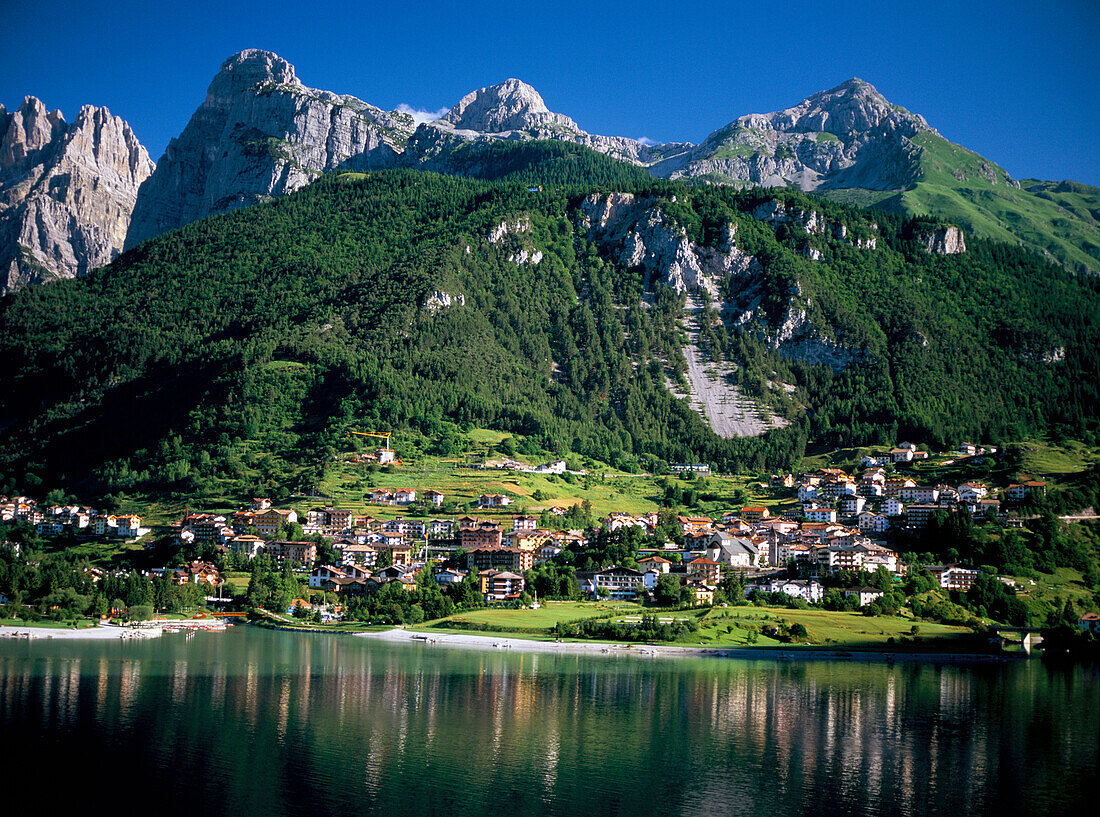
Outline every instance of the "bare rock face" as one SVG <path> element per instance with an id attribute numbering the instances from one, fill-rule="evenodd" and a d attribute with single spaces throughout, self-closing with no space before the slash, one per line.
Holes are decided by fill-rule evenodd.
<path id="1" fill-rule="evenodd" d="M 672 178 L 703 177 L 718 181 L 782 187 L 792 184 L 804 190 L 858 186 L 877 190 L 898 189 L 913 182 L 913 135 L 933 131 L 924 119 L 889 103 L 874 87 L 858 79 L 852 79 L 831 90 L 815 94 L 794 107 L 773 113 L 745 115 L 710 135 L 685 158 L 653 167 L 654 174 Z"/>
<path id="2" fill-rule="evenodd" d="M 683 152 L 688 146 L 678 144 L 651 146 L 634 139 L 596 135 L 585 132 L 569 117 L 549 110 L 540 94 L 531 86 L 514 77 L 502 83 L 477 90 L 466 95 L 441 119 L 421 125 L 410 145 L 412 149 L 406 158 L 408 162 L 446 171 L 449 150 L 464 140 L 554 140 L 571 142 L 597 151 L 631 164 L 647 166 L 671 153 Z"/>
<path id="3" fill-rule="evenodd" d="M 207 96 L 179 137 L 172 140 L 153 175 L 140 192 L 126 246 L 131 247 L 146 239 L 214 213 L 223 212 L 295 191 L 328 170 L 391 167 L 416 126 L 410 114 L 385 111 L 355 98 L 309 88 L 300 83 L 291 64 L 269 51 L 245 50 L 226 60 L 208 88 Z"/>
<path id="4" fill-rule="evenodd" d="M 839 222 L 831 222 L 815 210 L 807 210 L 800 208 L 789 210 L 784 202 L 774 199 L 759 203 L 752 211 L 752 216 L 773 226 L 798 224 L 809 236 L 830 237 L 835 241 L 862 249 L 877 249 L 877 235 L 855 236 L 851 234 L 846 224 Z M 808 243 L 803 249 L 803 254 L 814 260 L 820 260 L 821 251 Z M 872 221 L 869 226 L 871 230 L 877 232 L 879 226 Z"/>
<path id="5" fill-rule="evenodd" d="M 59 111 L 48 112 L 39 100 L 28 96 L 18 110 L 9 114 L 0 106 L 0 293 L 48 280 L 78 276 L 110 262 L 122 251 L 138 189 L 155 168 L 128 124 L 105 109 L 86 105 L 69 126 Z"/>
<path id="6" fill-rule="evenodd" d="M 923 234 L 920 238 L 920 242 L 927 253 L 946 255 L 964 253 L 966 249 L 964 233 L 956 226 L 948 226 Z"/>
<path id="7" fill-rule="evenodd" d="M 476 90 L 465 96 L 439 121 L 458 130 L 468 130 L 483 133 L 497 133 L 539 127 L 556 126 L 573 131 L 580 131 L 575 122 L 566 116 L 549 111 L 541 95 L 531 86 L 517 79 L 511 78 L 500 84 Z"/>
<path id="8" fill-rule="evenodd" d="M 762 270 L 756 258 L 739 249 L 735 243 L 736 225 L 728 224 L 726 237 L 718 247 L 702 246 L 690 241 L 684 228 L 670 222 L 655 200 L 621 193 L 604 196 L 594 194 L 582 203 L 582 229 L 586 231 L 589 239 L 600 244 L 612 259 L 626 267 L 645 267 L 648 284 L 660 282 L 679 292 L 704 293 L 714 302 L 719 302 L 719 284 L 730 276 L 754 276 Z"/>

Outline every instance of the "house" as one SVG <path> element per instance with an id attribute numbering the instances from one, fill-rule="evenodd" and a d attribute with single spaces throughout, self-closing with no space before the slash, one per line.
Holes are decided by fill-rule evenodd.
<path id="1" fill-rule="evenodd" d="M 819 582 L 812 580 L 776 580 L 763 584 L 757 585 L 754 590 L 758 591 L 776 593 L 782 593 L 794 598 L 800 598 L 812 603 L 820 601 L 824 595 L 824 588 Z"/>
<path id="2" fill-rule="evenodd" d="M 861 496 L 845 495 L 839 500 L 838 505 L 839 511 L 843 516 L 848 517 L 858 516 L 863 509 L 866 503 L 866 498 Z"/>
<path id="3" fill-rule="evenodd" d="M 769 484 L 771 488 L 791 488 L 794 484 L 794 478 L 792 474 L 787 474 L 781 475 L 773 474 L 770 475 Z"/>
<path id="4" fill-rule="evenodd" d="M 531 569 L 534 564 L 534 556 L 532 552 L 518 548 L 499 546 L 488 546 L 471 549 L 466 554 L 466 570 L 478 573 L 486 569 L 497 569 L 521 572 Z"/>
<path id="5" fill-rule="evenodd" d="M 861 587 L 849 588 L 843 590 L 844 598 L 855 598 L 857 601 L 857 606 L 862 607 L 884 596 L 884 592 L 874 587 L 866 586 Z"/>
<path id="6" fill-rule="evenodd" d="M 255 516 L 254 523 L 259 535 L 268 538 L 276 536 L 280 527 L 298 522 L 297 511 L 270 508 Z"/>
<path id="7" fill-rule="evenodd" d="M 481 591 L 485 596 L 486 601 L 500 601 L 508 599 L 517 599 L 524 592 L 525 580 L 521 575 L 510 571 L 489 569 L 478 572 L 479 583 Z"/>
<path id="8" fill-rule="evenodd" d="M 527 530 L 522 530 L 510 532 L 507 536 L 508 544 L 513 547 L 518 547 L 525 550 L 536 551 L 547 542 L 552 541 L 554 535 L 549 531 Z"/>
<path id="9" fill-rule="evenodd" d="M 190 579 L 193 583 L 210 585 L 212 587 L 217 586 L 221 581 L 220 573 L 217 568 L 213 563 L 200 561 L 193 561 L 186 569 Z"/>
<path id="10" fill-rule="evenodd" d="M 362 580 L 372 579 L 373 575 L 371 571 L 360 565 L 356 564 L 341 565 L 341 570 L 349 577 L 357 581 Z"/>
<path id="11" fill-rule="evenodd" d="M 908 503 L 927 504 L 935 504 L 938 498 L 939 492 L 937 488 L 930 486 L 914 486 L 903 486 L 899 488 L 896 495 L 898 499 Z"/>
<path id="12" fill-rule="evenodd" d="M 914 453 L 911 449 L 901 448 L 890 450 L 889 454 L 891 462 L 895 463 L 904 462 L 908 463 L 912 461 L 914 457 Z"/>
<path id="13" fill-rule="evenodd" d="M 1030 480 L 1020 483 L 1016 483 L 1009 485 L 1005 492 L 1006 498 L 1012 501 L 1021 501 L 1033 494 L 1042 495 L 1046 494 L 1046 481 Z"/>
<path id="14" fill-rule="evenodd" d="M 819 493 L 818 486 L 806 483 L 804 483 L 799 485 L 797 492 L 797 497 L 800 502 L 804 502 L 818 498 Z"/>
<path id="15" fill-rule="evenodd" d="M 505 507 L 511 504 L 512 500 L 507 495 L 493 494 L 491 495 L 481 495 L 478 500 L 478 507 L 482 508 Z"/>
<path id="16" fill-rule="evenodd" d="M 969 482 L 963 484 L 958 487 L 958 500 L 967 503 L 975 503 L 984 498 L 988 495 L 988 488 L 981 483 Z"/>
<path id="17" fill-rule="evenodd" d="M 710 583 L 715 584 L 720 580 L 721 574 L 720 562 L 708 558 L 703 556 L 693 560 L 687 564 L 687 575 L 692 578 Z"/>
<path id="18" fill-rule="evenodd" d="M 271 543 L 265 546 L 264 553 L 280 563 L 287 562 L 296 563 L 302 565 L 312 565 L 317 559 L 317 547 L 315 543 L 306 541 L 280 541 Z"/>
<path id="19" fill-rule="evenodd" d="M 486 521 L 478 523 L 475 527 L 461 527 L 459 531 L 459 546 L 465 549 L 484 547 L 499 547 L 502 543 L 502 532 L 498 524 Z"/>
<path id="20" fill-rule="evenodd" d="M 688 472 L 706 474 L 710 474 L 710 466 L 706 464 L 694 463 L 695 464 L 685 463 L 676 463 L 669 466 L 671 473 L 683 473 Z"/>
<path id="21" fill-rule="evenodd" d="M 226 543 L 227 547 L 234 552 L 245 556 L 249 559 L 255 558 L 264 548 L 264 540 L 258 536 L 243 534 L 232 538 Z"/>
<path id="22" fill-rule="evenodd" d="M 872 481 L 861 481 L 857 491 L 860 496 L 870 499 L 874 499 L 881 498 L 885 492 L 885 482 L 880 483 Z"/>
<path id="23" fill-rule="evenodd" d="M 515 516 L 512 521 L 512 531 L 533 531 L 537 530 L 538 524 L 537 518 L 533 516 Z"/>
<path id="24" fill-rule="evenodd" d="M 551 560 L 561 553 L 563 549 L 561 545 L 553 541 L 551 541 L 544 544 L 535 551 L 535 563 L 538 564 Z"/>
<path id="25" fill-rule="evenodd" d="M 401 488 L 394 493 L 394 500 L 396 504 L 402 505 L 406 505 L 415 503 L 417 494 L 415 490 L 410 488 Z"/>
<path id="26" fill-rule="evenodd" d="M 441 492 L 437 491 L 433 489 L 429 489 L 425 494 L 426 499 L 436 508 L 440 507 L 444 503 L 445 495 Z"/>
<path id="27" fill-rule="evenodd" d="M 959 445 L 957 454 L 960 456 L 973 456 L 977 454 L 977 446 L 969 442 L 964 442 Z"/>
<path id="28" fill-rule="evenodd" d="M 272 506 L 272 501 L 268 498 L 252 498 L 250 506 L 250 511 L 264 511 L 270 509 Z"/>
<path id="29" fill-rule="evenodd" d="M 888 498 L 898 498 L 899 492 L 902 488 L 915 486 L 917 484 L 912 479 L 896 477 L 887 479 L 885 485 L 885 496 Z"/>
<path id="30" fill-rule="evenodd" d="M 693 604 L 706 606 L 714 604 L 714 589 L 701 582 L 689 581 L 685 585 L 689 591 L 693 594 Z"/>
<path id="31" fill-rule="evenodd" d="M 646 571 L 655 571 L 662 574 L 670 573 L 672 562 L 659 556 L 655 555 L 638 560 L 639 566 Z"/>
<path id="32" fill-rule="evenodd" d="M 861 532 L 882 533 L 887 531 L 890 526 L 890 521 L 887 516 L 876 514 L 870 511 L 864 511 L 858 515 L 858 526 Z"/>
<path id="33" fill-rule="evenodd" d="M 969 503 L 963 504 L 963 508 L 976 518 L 983 519 L 989 516 L 997 516 L 1000 512 L 1000 501 L 995 499 L 981 499 L 974 503 Z"/>
<path id="34" fill-rule="evenodd" d="M 393 493 L 386 489 L 378 488 L 369 493 L 369 500 L 371 504 L 377 504 L 388 505 L 394 503 Z"/>
<path id="35" fill-rule="evenodd" d="M 902 515 L 905 511 L 905 507 L 902 501 L 895 497 L 890 497 L 883 502 L 882 507 L 882 513 L 888 517 L 894 517 Z"/>
<path id="36" fill-rule="evenodd" d="M 340 556 L 341 566 L 357 565 L 372 566 L 377 564 L 378 556 L 378 549 L 369 544 L 362 544 L 354 543 L 348 544 L 341 548 L 337 548 L 340 552 Z"/>
<path id="37" fill-rule="evenodd" d="M 1090 612 L 1082 615 L 1077 622 L 1077 626 L 1082 630 L 1093 633 L 1100 633 L 1100 614 Z"/>
<path id="38" fill-rule="evenodd" d="M 348 574 L 344 571 L 334 566 L 326 565 L 316 568 L 310 576 L 308 582 L 308 586 L 312 588 L 321 588 L 326 581 L 338 578 L 347 578 Z"/>
<path id="39" fill-rule="evenodd" d="M 941 588 L 963 592 L 968 591 L 979 574 L 977 570 L 962 568 L 955 565 L 930 565 L 925 567 L 938 582 Z"/>
<path id="40" fill-rule="evenodd" d="M 441 570 L 437 570 L 434 575 L 436 582 L 442 587 L 453 585 L 462 582 L 465 578 L 467 574 L 459 570 L 452 568 Z"/>
<path id="41" fill-rule="evenodd" d="M 429 537 L 436 538 L 450 538 L 454 529 L 454 521 L 447 519 L 436 519 L 430 521 L 427 526 L 427 533 Z"/>
<path id="42" fill-rule="evenodd" d="M 706 532 L 710 531 L 713 527 L 714 523 L 712 519 L 708 517 L 694 517 L 678 516 L 677 518 L 681 531 L 684 536 L 691 534 Z"/>
<path id="43" fill-rule="evenodd" d="M 756 527 L 756 532 L 759 534 L 769 535 L 774 532 L 778 536 L 787 536 L 799 528 L 798 523 L 792 520 L 776 517 L 760 522 Z M 748 532 L 743 528 L 738 531 L 728 528 L 732 532 Z"/>
<path id="44" fill-rule="evenodd" d="M 915 530 L 921 530 L 927 526 L 932 514 L 942 510 L 938 505 L 908 505 L 906 508 L 906 522 L 909 528 Z"/>
<path id="45" fill-rule="evenodd" d="M 397 462 L 396 450 L 385 448 L 380 448 L 375 451 L 380 466 Z"/>
<path id="46" fill-rule="evenodd" d="M 615 599 L 634 599 L 644 587 L 644 577 L 640 571 L 620 566 L 613 566 L 593 573 L 593 579 L 594 595 L 598 597 L 605 596 Z"/>
<path id="47" fill-rule="evenodd" d="M 770 516 L 770 512 L 768 508 L 764 507 L 743 507 L 740 512 L 740 516 L 742 520 L 751 525 L 757 524 Z"/>
<path id="48" fill-rule="evenodd" d="M 720 564 L 726 564 L 732 567 L 741 567 L 745 568 L 759 565 L 764 550 L 749 538 L 737 537 L 725 532 L 715 532 L 709 539 L 705 554 L 706 558 Z"/>
<path id="49" fill-rule="evenodd" d="M 135 515 L 120 515 L 116 517 L 116 535 L 125 538 L 130 538 L 142 535 L 148 531 L 141 528 L 142 517 Z"/>
<path id="50" fill-rule="evenodd" d="M 559 460 L 537 466 L 534 470 L 535 473 L 544 474 L 564 474 L 567 469 L 567 464 L 564 460 Z"/>
<path id="51" fill-rule="evenodd" d="M 803 515 L 809 520 L 813 522 L 836 523 L 836 510 L 828 507 L 804 506 L 803 511 Z"/>

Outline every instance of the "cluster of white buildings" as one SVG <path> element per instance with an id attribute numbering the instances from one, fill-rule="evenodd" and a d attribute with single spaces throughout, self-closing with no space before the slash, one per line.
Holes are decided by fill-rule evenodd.
<path id="1" fill-rule="evenodd" d="M 33 526 L 40 536 L 55 537 L 68 533 L 80 536 L 111 536 L 126 539 L 134 539 L 148 533 L 150 529 L 142 527 L 142 517 L 135 514 L 103 514 L 88 506 L 72 505 L 43 505 L 28 496 L 0 497 L 0 522 L 25 522 Z"/>
<path id="2" fill-rule="evenodd" d="M 857 478 L 839 469 L 825 468 L 795 478 L 789 475 L 772 477 L 772 487 L 784 486 L 794 489 L 804 518 L 817 522 L 855 524 L 864 533 L 877 534 L 899 529 L 918 531 L 926 527 L 933 514 L 939 511 L 961 512 L 978 519 L 1002 515 L 1004 502 L 1019 502 L 1032 495 L 1045 493 L 1046 482 L 1033 480 L 1012 484 L 1001 493 L 980 482 L 967 482 L 957 485 L 922 485 L 910 477 L 891 471 L 894 464 L 928 458 L 928 452 L 918 450 L 912 443 L 904 443 L 884 455 L 863 457 L 861 463 L 866 470 Z M 969 451 L 987 453 L 987 449 L 967 443 L 959 448 Z"/>

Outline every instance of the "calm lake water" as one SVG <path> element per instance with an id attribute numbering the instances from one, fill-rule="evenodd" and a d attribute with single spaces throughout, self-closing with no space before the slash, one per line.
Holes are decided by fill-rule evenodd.
<path id="1" fill-rule="evenodd" d="M 173 635 L 142 642 L 0 641 L 0 731 L 9 805 L 15 791 L 31 792 L 49 813 L 83 812 L 97 803 L 119 811 L 177 815 L 580 815 L 1027 814 L 1087 814 L 1097 797 L 1100 744 L 1100 676 L 1095 668 L 1050 668 L 1037 661 L 991 665 L 611 657 L 462 650 L 430 645 L 391 644 L 344 636 L 305 636 L 240 627 L 223 634 Z"/>

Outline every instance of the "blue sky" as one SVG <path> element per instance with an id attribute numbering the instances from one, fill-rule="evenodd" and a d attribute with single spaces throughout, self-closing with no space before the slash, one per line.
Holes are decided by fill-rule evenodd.
<path id="1" fill-rule="evenodd" d="M 186 124 L 223 59 L 246 47 L 266 48 L 291 61 L 304 84 L 355 96 L 389 110 L 403 103 L 428 111 L 450 106 L 468 91 L 515 76 L 535 85 L 550 106 L 592 133 L 695 142 L 740 115 L 781 109 L 856 75 L 875 85 L 890 100 L 922 115 L 945 136 L 997 162 L 1017 177 L 1070 178 L 1100 186 L 1100 96 L 1095 85 L 1099 72 L 1100 4 L 1097 0 L 906 2 L 690 2 L 488 2 L 361 3 L 206 0 L 167 4 L 130 0 L 0 0 L 0 48 L 5 57 L 0 79 L 0 103 L 11 109 L 30 93 L 71 120 L 82 103 L 101 104 L 128 120 L 155 160 Z"/>

